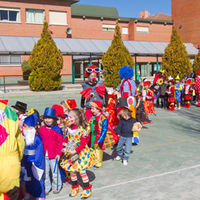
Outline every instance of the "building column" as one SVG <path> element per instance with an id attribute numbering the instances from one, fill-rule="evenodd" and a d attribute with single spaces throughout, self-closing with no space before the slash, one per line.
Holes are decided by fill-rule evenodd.
<path id="1" fill-rule="evenodd" d="M 137 57 L 135 55 L 135 82 L 137 79 Z"/>
<path id="2" fill-rule="evenodd" d="M 156 64 L 156 71 L 158 74 L 159 70 L 159 67 L 158 56 L 155 58 L 157 59 Z"/>
<path id="3" fill-rule="evenodd" d="M 84 66 L 83 62 L 84 64 L 83 60 L 80 65 L 80 78 L 83 79 L 84 77 Z"/>

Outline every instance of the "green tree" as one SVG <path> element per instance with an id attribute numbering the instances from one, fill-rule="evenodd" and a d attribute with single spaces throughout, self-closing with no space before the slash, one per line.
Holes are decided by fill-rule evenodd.
<path id="1" fill-rule="evenodd" d="M 116 24 L 114 38 L 113 38 L 111 46 L 109 47 L 107 51 L 103 56 L 102 60 L 102 64 L 106 72 L 105 80 L 107 85 L 116 87 L 115 86 L 119 85 L 120 81 L 119 72 L 120 68 L 125 65 L 133 67 L 134 65 L 133 59 L 130 54 L 128 50 L 125 46 L 122 40 L 121 35 L 120 28 L 118 24 L 118 21 L 116 21 Z M 113 84 L 114 82 L 114 86 Z"/>
<path id="2" fill-rule="evenodd" d="M 61 78 L 60 73 L 63 66 L 63 60 L 62 55 L 60 51 L 57 47 L 48 29 L 48 24 L 46 20 L 44 20 L 43 29 L 41 35 L 41 37 L 36 44 L 35 44 L 30 56 L 29 60 L 29 64 L 32 70 L 32 71 L 29 77 L 29 85 L 31 90 L 36 91 L 45 91 L 56 90 L 60 88 L 61 86 Z"/>
<path id="3" fill-rule="evenodd" d="M 189 74 L 192 70 L 192 66 L 190 60 L 190 58 L 186 50 L 186 48 L 179 34 L 174 26 L 173 26 L 171 38 L 170 42 L 166 48 L 163 56 L 162 63 L 162 70 L 165 70 L 165 74 L 167 77 L 171 75 L 171 76 L 175 78 L 179 73 L 180 78 L 181 78 L 185 77 L 183 76 Z"/>
<path id="4" fill-rule="evenodd" d="M 30 72 L 31 74 L 31 69 L 29 65 L 29 62 L 25 60 L 25 62 L 24 60 L 21 66 L 23 73 L 23 80 L 28 80 L 29 78 Z"/>
<path id="5" fill-rule="evenodd" d="M 200 49 L 197 55 L 196 55 L 194 60 L 193 67 L 193 71 L 195 74 L 196 75 L 197 74 L 197 70 L 199 70 L 200 68 Z"/>

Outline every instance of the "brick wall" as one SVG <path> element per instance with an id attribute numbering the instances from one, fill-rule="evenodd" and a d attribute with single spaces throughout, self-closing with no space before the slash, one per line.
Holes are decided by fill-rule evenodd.
<path id="1" fill-rule="evenodd" d="M 200 45 L 200 20 L 200 11 L 199 13 L 200 7 L 200 1 L 198 0 L 172 0 L 172 18 L 174 21 L 175 26 L 180 34 L 184 42 L 187 42 L 195 44 Z"/>

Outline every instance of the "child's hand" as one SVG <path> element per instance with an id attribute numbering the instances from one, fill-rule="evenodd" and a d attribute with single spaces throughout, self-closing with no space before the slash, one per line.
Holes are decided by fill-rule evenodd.
<path id="1" fill-rule="evenodd" d="M 74 149 L 73 151 L 69 151 L 68 154 L 72 155 L 76 154 L 76 151 Z"/>

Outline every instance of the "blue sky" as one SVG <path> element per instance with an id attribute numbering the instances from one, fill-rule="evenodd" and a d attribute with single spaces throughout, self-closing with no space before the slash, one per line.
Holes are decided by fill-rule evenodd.
<path id="1" fill-rule="evenodd" d="M 140 11 L 144 11 L 145 9 L 149 11 L 151 15 L 159 13 L 171 14 L 171 0 L 80 0 L 79 4 L 95 5 L 100 6 L 108 6 L 117 8 L 120 17 L 139 17 L 139 13 Z"/>

